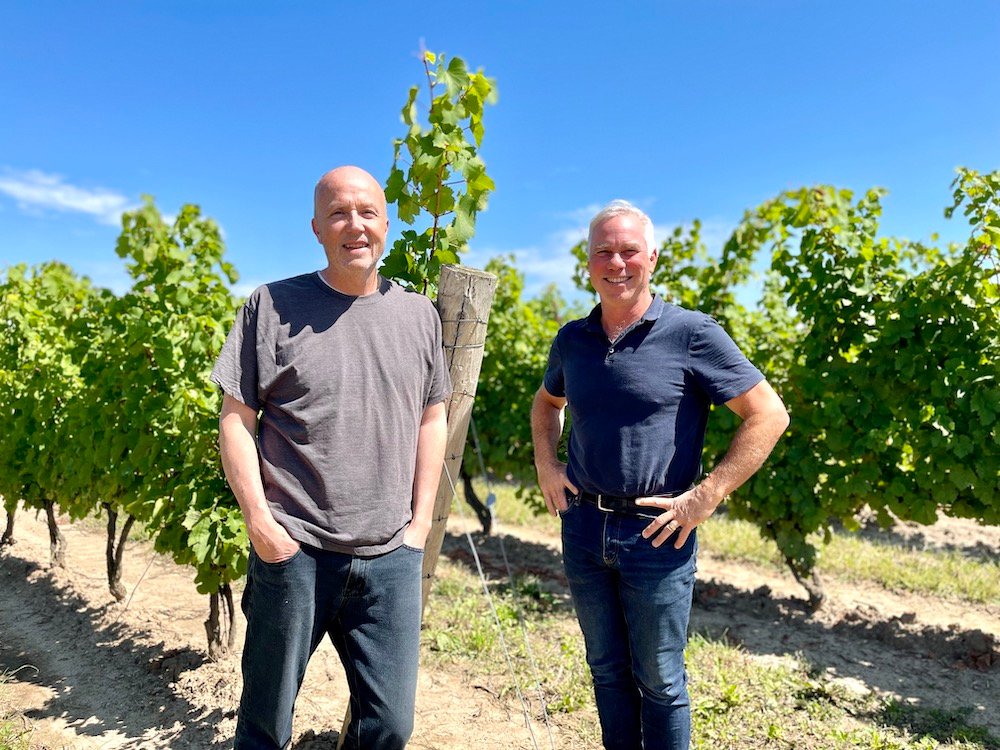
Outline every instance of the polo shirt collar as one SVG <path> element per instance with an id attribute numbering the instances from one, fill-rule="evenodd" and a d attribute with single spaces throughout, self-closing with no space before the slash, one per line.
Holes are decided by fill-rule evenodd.
<path id="1" fill-rule="evenodd" d="M 649 322 L 654 321 L 660 317 L 666 305 L 660 296 L 654 295 L 651 303 L 638 322 Z M 591 311 L 586 320 L 586 326 L 587 330 L 603 335 L 604 332 L 601 323 L 601 305 L 599 302 Z"/>

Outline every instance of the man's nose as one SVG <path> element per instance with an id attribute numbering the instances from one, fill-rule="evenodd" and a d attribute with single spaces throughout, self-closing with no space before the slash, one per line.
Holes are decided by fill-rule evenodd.
<path id="1" fill-rule="evenodd" d="M 359 212 L 351 210 L 348 214 L 348 219 L 350 227 L 362 227 L 362 218 Z"/>
<path id="2" fill-rule="evenodd" d="M 622 256 L 618 253 L 612 253 L 609 257 L 608 261 L 609 265 L 616 268 L 620 267 L 624 267 L 626 265 Z"/>

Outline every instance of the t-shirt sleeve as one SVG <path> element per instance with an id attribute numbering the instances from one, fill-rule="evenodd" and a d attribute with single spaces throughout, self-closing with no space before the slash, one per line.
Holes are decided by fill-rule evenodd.
<path id="1" fill-rule="evenodd" d="M 255 293 L 240 309 L 214 366 L 210 377 L 211 381 L 219 385 L 225 394 L 258 411 L 262 408 L 258 394 L 258 366 L 256 346 L 257 332 L 257 297 Z"/>
<path id="2" fill-rule="evenodd" d="M 435 333 L 434 338 L 435 342 L 433 368 L 430 379 L 430 383 L 425 400 L 424 409 L 444 400 L 452 393 L 452 386 L 449 369 L 444 354 L 442 331 L 441 323 L 436 311 L 433 315 L 433 322 Z"/>
<path id="3" fill-rule="evenodd" d="M 559 348 L 559 338 L 557 334 L 550 348 L 547 368 L 544 375 L 543 384 L 547 392 L 553 396 L 560 398 L 565 397 L 565 381 Z"/>
<path id="4" fill-rule="evenodd" d="M 746 392 L 765 379 L 763 374 L 751 363 L 724 329 L 711 317 L 705 316 L 701 324 L 693 331 L 689 347 L 689 364 L 696 380 L 715 405 L 722 404 Z"/>

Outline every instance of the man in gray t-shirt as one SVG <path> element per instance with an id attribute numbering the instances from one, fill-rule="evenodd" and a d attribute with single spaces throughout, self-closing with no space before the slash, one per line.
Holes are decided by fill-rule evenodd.
<path id="1" fill-rule="evenodd" d="M 412 732 L 420 626 L 420 570 L 446 441 L 445 398 L 451 393 L 438 316 L 430 300 L 379 277 L 375 269 L 388 231 L 387 207 L 381 187 L 369 174 L 355 167 L 342 167 L 325 174 L 316 186 L 313 229 L 328 258 L 324 270 L 260 286 L 242 307 L 211 376 L 225 394 L 219 430 L 223 467 L 244 515 L 252 549 L 243 604 L 248 623 L 243 658 L 244 685 L 235 740 L 235 748 L 285 748 L 290 743 L 292 712 L 308 659 L 326 633 L 341 655 L 351 692 L 351 720 L 345 731 L 344 748 L 403 748 Z"/>

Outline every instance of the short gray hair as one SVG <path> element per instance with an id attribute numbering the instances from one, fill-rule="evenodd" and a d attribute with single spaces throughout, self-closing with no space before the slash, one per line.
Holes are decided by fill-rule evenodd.
<path id="1" fill-rule="evenodd" d="M 630 215 L 639 219 L 643 225 L 644 239 L 646 243 L 647 253 L 651 253 L 655 250 L 654 227 L 650 217 L 637 207 L 626 200 L 616 199 L 604 206 L 592 219 L 589 226 L 587 246 L 590 253 L 592 235 L 595 227 L 612 218 L 623 215 Z"/>

